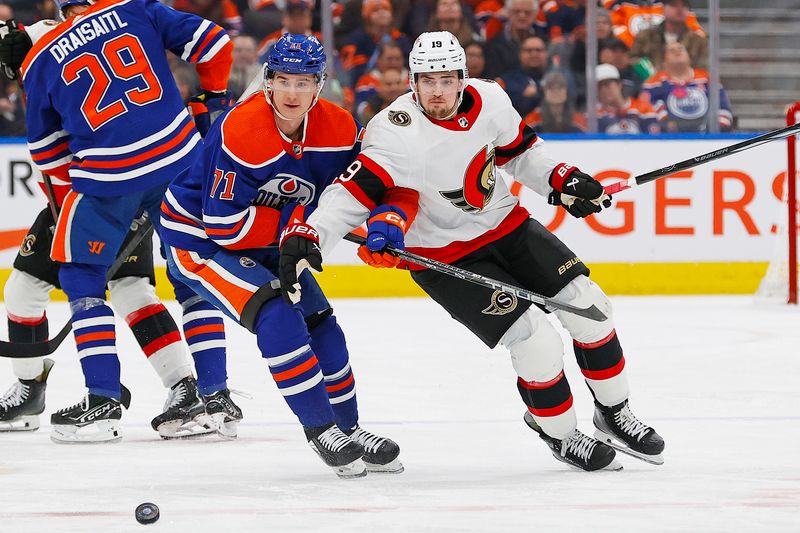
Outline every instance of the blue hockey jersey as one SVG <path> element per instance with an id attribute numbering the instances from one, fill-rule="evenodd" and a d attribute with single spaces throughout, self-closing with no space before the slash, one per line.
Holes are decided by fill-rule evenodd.
<path id="1" fill-rule="evenodd" d="M 236 250 L 262 248 L 275 242 L 279 227 L 280 209 L 291 202 L 311 208 L 316 206 L 322 191 L 351 164 L 360 151 L 362 128 L 346 111 L 322 99 L 308 112 L 301 141 L 293 141 L 283 135 L 276 126 L 272 107 L 268 104 L 262 92 L 257 92 L 230 110 L 215 122 L 205 140 L 202 156 L 169 185 L 162 207 L 162 240 L 176 248 L 197 252 L 202 255 L 211 254 L 223 247 Z"/>
<path id="2" fill-rule="evenodd" d="M 28 54 L 22 70 L 28 100 L 27 123 L 29 148 L 34 162 L 42 172 L 71 180 L 75 191 L 102 196 L 115 196 L 152 187 L 170 180 L 181 170 L 188 166 L 199 151 L 200 139 L 170 71 L 166 54 L 168 49 L 186 61 L 195 63 L 203 88 L 212 91 L 225 90 L 230 69 L 232 45 L 222 28 L 197 16 L 176 11 L 154 0 L 99 0 L 83 13 L 60 24 L 39 40 Z"/>

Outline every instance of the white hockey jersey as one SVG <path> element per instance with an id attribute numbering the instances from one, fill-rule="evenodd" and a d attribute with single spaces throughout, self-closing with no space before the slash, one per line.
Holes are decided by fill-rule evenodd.
<path id="1" fill-rule="evenodd" d="M 435 120 L 426 115 L 416 106 L 411 93 L 401 96 L 369 122 L 359 156 L 343 175 L 324 191 L 317 208 L 308 220 L 319 232 L 324 255 L 350 230 L 366 220 L 371 209 L 382 203 L 387 192 L 397 186 L 419 192 L 418 209 L 415 220 L 408 230 L 405 241 L 407 250 L 446 262 L 451 262 L 511 232 L 529 217 L 503 179 L 496 177 L 496 166 L 502 168 L 520 182 L 545 196 L 551 192 L 549 177 L 557 163 L 546 155 L 542 141 L 523 121 L 500 86 L 485 80 L 469 79 L 458 114 L 448 120 Z"/>

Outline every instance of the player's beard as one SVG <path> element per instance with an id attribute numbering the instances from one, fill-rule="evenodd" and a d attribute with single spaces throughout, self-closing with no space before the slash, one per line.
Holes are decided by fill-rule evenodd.
<path id="1" fill-rule="evenodd" d="M 424 110 L 433 118 L 439 120 L 452 116 L 458 103 L 458 99 L 456 98 L 455 102 L 451 105 L 445 108 L 446 102 L 442 101 L 430 102 L 428 107 Z"/>

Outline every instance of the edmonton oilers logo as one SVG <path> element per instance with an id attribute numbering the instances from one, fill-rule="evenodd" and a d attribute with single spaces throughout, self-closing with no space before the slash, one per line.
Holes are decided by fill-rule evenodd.
<path id="1" fill-rule="evenodd" d="M 239 260 L 241 266 L 245 268 L 252 268 L 256 266 L 256 262 L 252 259 L 248 257 L 244 256 L 242 256 Z"/>
<path id="2" fill-rule="evenodd" d="M 281 208 L 288 203 L 293 202 L 303 205 L 307 205 L 314 199 L 316 191 L 315 185 L 311 182 L 293 174 L 283 173 L 279 173 L 272 179 L 261 186 L 253 203 L 255 205 L 261 205 L 274 208 Z"/>

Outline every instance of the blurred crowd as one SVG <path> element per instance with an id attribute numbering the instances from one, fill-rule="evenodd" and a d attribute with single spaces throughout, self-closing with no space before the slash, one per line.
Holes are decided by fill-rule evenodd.
<path id="1" fill-rule="evenodd" d="M 586 105 L 586 0 L 340 0 L 331 4 L 335 47 L 323 96 L 349 110 L 364 124 L 408 89 L 407 57 L 415 37 L 424 31 L 445 30 L 455 35 L 465 49 L 470 76 L 493 80 L 502 86 L 524 120 L 541 133 L 579 133 L 587 130 L 587 112 L 596 114 L 599 134 L 656 134 L 664 132 L 706 132 L 709 120 L 708 40 L 687 0 L 600 0 L 595 23 L 598 37 L 597 108 L 589 111 Z M 174 8 L 204 16 L 225 28 L 234 41 L 234 60 L 229 88 L 237 98 L 258 74 L 271 47 L 283 33 L 313 34 L 320 38 L 320 0 L 162 0 Z M 24 101 L 15 82 L 1 80 L 0 84 L 0 136 L 24 136 Z M 0 0 L 0 20 L 15 19 L 26 24 L 56 16 L 52 0 Z M 174 57 L 172 71 L 185 98 L 198 91 L 198 81 L 193 68 Z M 721 89 L 718 120 L 721 131 L 732 131 L 735 121 L 725 90 Z"/>

